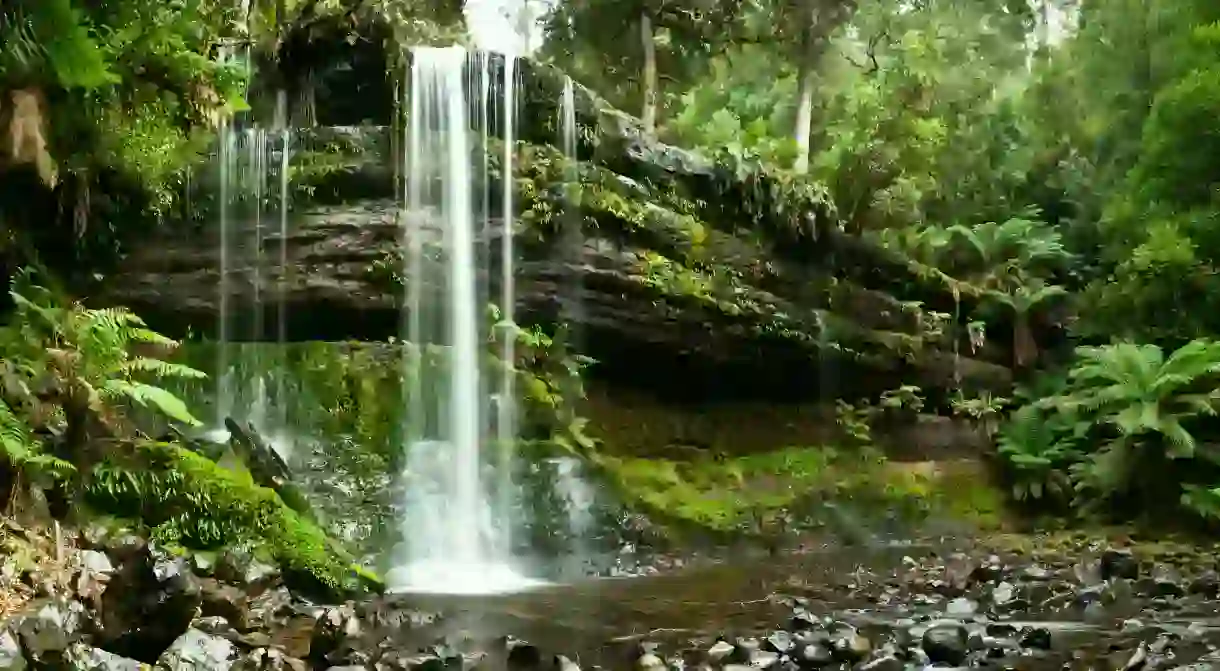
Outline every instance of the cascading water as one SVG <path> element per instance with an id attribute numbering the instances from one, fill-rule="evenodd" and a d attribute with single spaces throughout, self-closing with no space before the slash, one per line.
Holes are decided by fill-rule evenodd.
<path id="1" fill-rule="evenodd" d="M 413 356 L 407 373 L 412 376 L 406 420 L 407 462 L 402 527 L 404 542 L 397 566 L 386 575 L 389 586 L 396 591 L 463 593 L 489 593 L 518 590 L 537 583 L 521 575 L 511 566 L 511 506 L 503 505 L 504 483 L 483 479 L 483 446 L 493 438 L 483 417 L 491 410 L 492 395 L 483 378 L 483 350 L 480 278 L 487 276 L 488 262 L 478 252 L 470 122 L 471 96 L 479 95 L 477 110 L 487 110 L 488 59 L 470 59 L 463 48 L 449 47 L 415 49 L 410 74 L 410 115 L 407 141 L 407 199 L 404 228 L 408 284 L 404 340 L 411 344 Z M 474 118 L 477 137 L 487 138 L 489 115 L 479 111 Z M 513 108 L 511 71 L 506 71 L 504 111 Z M 508 423 L 497 422 L 499 438 L 511 442 Z M 509 284 L 500 300 L 507 306 L 515 301 Z M 511 263 L 511 240 L 504 241 L 509 253 L 505 263 Z M 472 60 L 474 73 L 467 81 L 467 66 Z M 511 163 L 500 168 L 510 175 Z"/>
<path id="2" fill-rule="evenodd" d="M 282 347 L 287 337 L 286 283 L 289 270 L 287 255 L 290 134 L 285 130 L 273 135 L 259 128 L 238 129 L 232 121 L 226 121 L 220 131 L 218 158 L 219 284 L 219 325 L 217 337 L 217 387 L 211 436 L 220 442 L 229 438 L 223 422 L 228 417 L 251 422 L 286 459 L 293 448 L 288 435 L 288 391 L 281 367 L 269 357 L 267 348 L 252 344 L 265 340 L 269 329 L 266 322 L 268 313 L 274 313 L 276 339 Z M 276 284 L 273 306 L 269 304 L 266 288 Z M 278 254 L 267 253 L 273 242 L 278 243 Z"/>
<path id="3" fill-rule="evenodd" d="M 333 429 L 327 409 L 335 390 L 310 386 L 331 384 L 295 367 L 302 361 L 288 352 L 288 289 L 296 281 L 287 243 L 290 225 L 308 226 L 322 214 L 303 208 L 298 219 L 289 219 L 290 161 L 309 158 L 310 131 L 265 130 L 230 121 L 222 128 L 218 170 L 219 182 L 220 331 L 215 357 L 214 438 L 225 440 L 224 418 L 250 421 L 286 459 L 299 438 L 298 475 L 326 497 L 339 452 L 353 440 L 403 444 L 401 488 L 379 490 L 396 502 L 379 509 L 380 520 L 393 519 L 403 542 L 395 549 L 386 579 L 395 591 L 481 594 L 516 591 L 545 583 L 526 576 L 576 576 L 591 557 L 599 502 L 573 459 L 517 459 L 519 413 L 515 380 L 516 344 L 508 329 L 489 330 L 484 307 L 495 302 L 505 327 L 515 321 L 514 183 L 502 177 L 514 171 L 519 64 L 511 57 L 447 48 L 416 50 L 407 87 L 409 122 L 396 137 L 401 210 L 406 284 L 401 335 L 406 347 L 400 438 L 391 428 L 371 438 L 349 428 Z M 579 323 L 583 240 L 575 207 L 564 213 L 563 264 L 573 276 L 562 290 L 563 320 Z M 565 172 L 570 185 L 576 181 L 575 86 L 568 80 L 559 103 L 560 136 L 554 139 L 571 162 Z M 331 525 L 343 525 L 348 509 L 326 508 Z M 366 545 L 370 557 L 384 549 L 381 537 Z M 504 366 L 489 367 L 492 356 Z"/>
<path id="4" fill-rule="evenodd" d="M 563 253 L 568 257 L 564 260 L 568 271 L 562 304 L 562 319 L 573 331 L 584 323 L 583 287 L 584 269 L 584 238 L 581 219 L 578 208 L 574 206 L 577 197 L 573 191 L 579 182 L 576 167 L 578 158 L 575 100 L 575 82 L 569 77 L 565 77 L 559 109 L 559 119 L 561 148 L 567 163 L 565 171 L 565 181 L 568 189 L 565 193 L 565 212 L 563 218 Z M 568 345 L 581 341 L 583 336 L 578 332 L 571 332 L 567 341 Z"/>

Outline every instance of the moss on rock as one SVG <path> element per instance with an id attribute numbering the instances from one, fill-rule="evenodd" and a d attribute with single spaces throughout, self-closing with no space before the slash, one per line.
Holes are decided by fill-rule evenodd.
<path id="1" fill-rule="evenodd" d="M 370 573 L 357 568 L 351 555 L 321 529 L 287 506 L 273 490 L 255 485 L 246 473 L 222 467 L 215 462 L 175 444 L 145 443 L 133 446 L 121 463 L 113 459 L 97 468 L 90 489 L 90 500 L 101 512 L 137 519 L 151 528 L 155 539 L 193 549 L 206 549 L 247 542 L 278 564 L 293 586 L 331 598 L 378 588 L 378 582 Z"/>
<path id="2" fill-rule="evenodd" d="M 767 535 L 825 523 L 812 513 L 824 510 L 823 502 L 847 503 L 866 517 L 898 516 L 908 520 L 945 520 L 984 530 L 1001 528 L 1004 520 L 1001 496 L 977 464 L 920 465 L 892 464 L 871 450 L 841 450 L 823 447 L 795 447 L 730 458 L 693 451 L 689 459 L 600 456 L 597 461 L 628 506 L 638 508 L 677 528 L 700 529 L 717 533 L 746 532 Z"/>

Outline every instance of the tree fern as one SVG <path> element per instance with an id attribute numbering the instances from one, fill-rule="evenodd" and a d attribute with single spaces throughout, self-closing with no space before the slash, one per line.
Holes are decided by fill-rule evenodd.
<path id="1" fill-rule="evenodd" d="M 136 346 L 149 345 L 169 350 L 177 346 L 177 342 L 151 330 L 141 318 L 124 308 L 89 309 L 79 304 L 69 304 L 37 282 L 32 271 L 25 270 L 17 274 L 10 291 L 17 308 L 14 321 L 0 333 L 0 345 L 5 347 L 6 358 L 23 360 L 30 377 L 52 374 L 72 388 L 86 390 L 97 412 L 104 412 L 99 404 L 129 401 L 157 411 L 173 420 L 192 425 L 199 423 L 183 402 L 170 392 L 137 379 L 144 376 L 158 378 L 202 379 L 206 374 L 188 366 L 164 361 L 151 356 L 139 356 L 132 351 Z"/>
<path id="2" fill-rule="evenodd" d="M 1124 492 L 1137 482 L 1149 466 L 1171 460 L 1197 458 L 1218 459 L 1210 450 L 1200 450 L 1187 422 L 1199 416 L 1216 414 L 1220 368 L 1220 343 L 1196 339 L 1167 357 L 1159 346 L 1122 343 L 1101 347 L 1078 347 L 1078 361 L 1069 374 L 1069 385 L 1064 396 L 1042 403 L 1091 421 L 1098 427 L 1110 427 L 1110 433 L 1097 436 L 1106 443 L 1081 470 L 1082 484 L 1096 488 L 1103 495 Z"/>

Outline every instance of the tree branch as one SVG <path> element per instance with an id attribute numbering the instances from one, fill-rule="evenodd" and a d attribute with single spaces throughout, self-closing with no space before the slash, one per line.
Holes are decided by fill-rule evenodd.
<path id="1" fill-rule="evenodd" d="M 880 68 L 877 56 L 877 48 L 881 40 L 888 37 L 888 29 L 881 31 L 869 39 L 865 50 L 865 54 L 869 61 L 869 64 L 858 63 L 848 54 L 844 53 L 843 56 L 846 61 L 852 65 L 863 70 L 865 76 L 870 76 L 878 72 Z"/>

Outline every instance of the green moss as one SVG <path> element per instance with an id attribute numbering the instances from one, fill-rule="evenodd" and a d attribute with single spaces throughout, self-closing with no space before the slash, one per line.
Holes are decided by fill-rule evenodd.
<path id="1" fill-rule="evenodd" d="M 153 529 L 153 535 L 161 541 L 194 549 L 205 549 L 249 541 L 280 566 L 286 576 L 296 587 L 333 597 L 364 590 L 377 581 L 365 571 L 358 572 L 350 555 L 315 525 L 284 504 L 273 490 L 255 485 L 245 473 L 227 469 L 198 454 L 172 444 L 152 443 L 135 446 L 126 463 L 109 462 L 97 468 L 90 492 L 92 502 L 104 512 L 137 518 Z"/>
<path id="2" fill-rule="evenodd" d="M 906 519 L 935 518 L 957 520 L 983 530 L 1002 526 L 1002 496 L 974 469 L 952 467 L 912 469 L 903 464 L 890 464 L 871 450 L 846 451 L 820 447 L 784 448 L 735 458 L 698 455 L 686 460 L 624 457 L 601 457 L 599 462 L 628 504 L 642 509 L 676 526 L 700 528 L 721 533 L 737 531 L 766 532 L 791 513 L 800 515 L 810 501 L 850 501 L 863 513 L 889 514 L 897 512 Z"/>
<path id="3" fill-rule="evenodd" d="M 1001 490 L 992 483 L 990 476 L 983 464 L 973 461 L 892 463 L 879 470 L 872 486 L 887 491 L 894 500 L 917 501 L 927 516 L 964 521 L 981 530 L 992 530 L 1002 528 L 1005 522 L 1005 498 Z"/>

